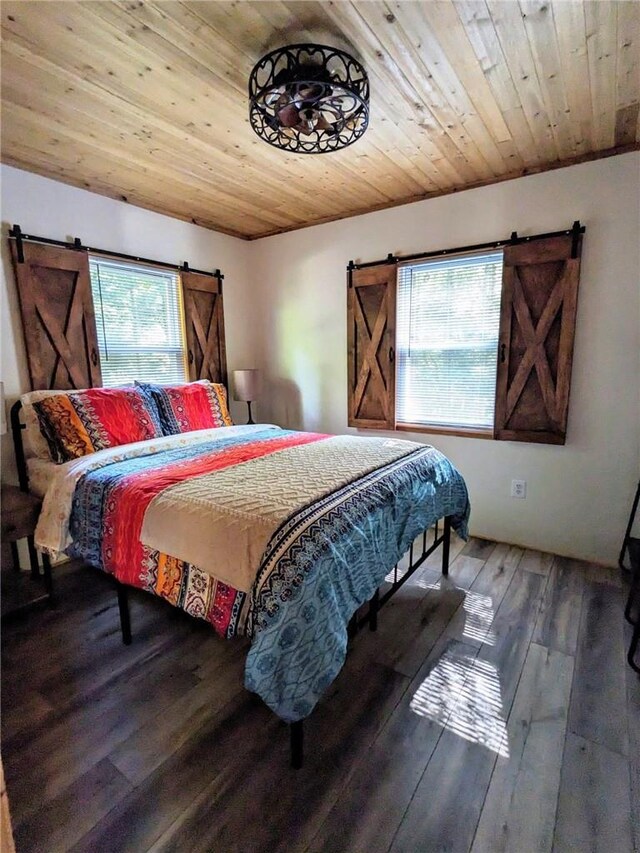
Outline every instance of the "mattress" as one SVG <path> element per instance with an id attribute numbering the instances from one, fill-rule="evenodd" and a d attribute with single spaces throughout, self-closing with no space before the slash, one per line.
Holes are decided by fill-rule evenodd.
<path id="1" fill-rule="evenodd" d="M 35 457 L 31 457 L 26 460 L 29 483 L 29 491 L 43 499 L 57 472 L 58 465 L 52 461 Z"/>

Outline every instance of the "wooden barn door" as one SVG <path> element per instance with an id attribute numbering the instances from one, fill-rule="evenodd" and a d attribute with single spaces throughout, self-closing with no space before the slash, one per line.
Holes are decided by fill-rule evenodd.
<path id="1" fill-rule="evenodd" d="M 90 281 L 88 256 L 85 250 L 78 250 L 27 242 L 22 243 L 23 260 L 19 255 L 15 241 L 10 239 L 12 258 L 16 276 L 31 385 L 33 390 L 50 389 L 80 389 L 101 385 L 100 362 Z"/>
<path id="2" fill-rule="evenodd" d="M 497 439 L 559 444 L 565 444 L 580 264 L 581 238 L 577 237 L 574 249 L 572 236 L 561 236 L 509 246 L 505 249 L 497 379 L 495 433 Z"/>
<path id="3" fill-rule="evenodd" d="M 394 262 L 361 269 L 353 270 L 350 275 L 348 294 L 348 423 L 352 427 L 395 429 L 395 336 L 396 314 L 396 285 L 397 267 Z"/>
<path id="4" fill-rule="evenodd" d="M 207 379 L 213 382 L 227 384 L 227 376 L 222 285 L 219 278 L 183 271 L 181 275 L 183 291 L 187 339 L 189 374 L 191 380 Z"/>

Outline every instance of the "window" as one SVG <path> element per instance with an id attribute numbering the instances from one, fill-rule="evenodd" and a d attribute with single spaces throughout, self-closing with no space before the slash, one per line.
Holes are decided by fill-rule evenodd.
<path id="1" fill-rule="evenodd" d="M 493 429 L 503 260 L 502 251 L 455 257 L 400 266 L 398 270 L 396 334 L 396 418 L 398 423 L 469 429 Z"/>
<path id="2" fill-rule="evenodd" d="M 103 383 L 106 387 L 125 384 L 135 380 L 177 383 L 187 380 L 180 277 L 178 272 L 92 257 L 89 264 Z"/>
<path id="3" fill-rule="evenodd" d="M 565 444 L 583 229 L 577 221 L 570 230 L 518 239 L 516 234 L 499 248 L 478 247 L 476 252 L 403 261 L 391 254 L 382 262 L 349 263 L 347 270 L 347 355 L 348 425 L 358 429 L 448 431 L 498 440 Z"/>

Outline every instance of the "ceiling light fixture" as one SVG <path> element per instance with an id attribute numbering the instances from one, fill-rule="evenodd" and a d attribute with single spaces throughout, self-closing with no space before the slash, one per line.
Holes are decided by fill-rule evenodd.
<path id="1" fill-rule="evenodd" d="M 350 145 L 363 135 L 367 128 L 369 116 L 369 83 L 365 69 L 359 62 L 343 50 L 319 44 L 301 44 L 283 47 L 268 53 L 254 67 L 249 80 L 250 122 L 256 134 L 273 146 L 295 153 L 317 154 L 338 150 Z"/>

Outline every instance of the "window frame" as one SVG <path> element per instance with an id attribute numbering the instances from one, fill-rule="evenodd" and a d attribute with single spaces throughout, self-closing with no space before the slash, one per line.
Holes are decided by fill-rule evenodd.
<path id="1" fill-rule="evenodd" d="M 175 269 L 151 262 L 125 259 L 105 253 L 90 252 L 87 259 L 89 272 L 89 280 L 92 296 L 94 296 L 91 268 L 92 261 L 98 262 L 102 261 L 125 269 L 130 268 L 137 268 L 175 277 L 177 284 L 177 312 L 179 320 L 179 332 L 182 344 L 180 349 L 182 357 L 183 375 L 181 382 L 186 383 L 190 382 L 190 374 L 188 358 L 187 325 L 183 283 L 180 269 Z M 94 297 L 96 329 L 102 320 L 102 307 Z M 100 343 L 101 337 L 98 333 L 98 350 L 102 368 L 108 360 L 100 350 Z M 166 379 L 157 378 L 152 380 L 143 380 L 160 384 L 169 384 Z M 120 387 L 117 385 L 105 385 L 103 375 L 102 382 L 106 387 Z M 174 352 L 179 352 L 177 347 Z"/>
<path id="2" fill-rule="evenodd" d="M 417 432 L 429 434 L 458 436 L 493 440 L 495 436 L 495 423 L 496 419 L 495 400 L 495 388 L 494 390 L 494 400 L 493 423 L 491 427 L 474 427 L 470 426 L 437 424 L 404 421 L 396 419 L 394 431 Z M 504 268 L 504 252 L 503 247 L 492 249 L 487 248 L 448 254 L 443 258 L 435 257 L 428 259 L 433 262 L 440 262 L 468 257 L 479 257 L 490 254 L 501 253 L 501 284 L 500 301 L 502 301 L 503 287 L 502 276 Z M 422 261 L 410 259 L 404 260 L 398 259 L 397 265 L 398 271 L 404 267 L 419 266 Z M 395 370 L 396 374 L 395 389 L 395 407 L 397 411 L 398 395 L 398 380 L 397 335 L 396 337 L 396 347 Z M 497 334 L 496 346 L 499 347 L 500 325 L 500 306 L 498 307 Z M 396 328 L 397 326 L 398 299 L 396 292 Z M 496 355 L 496 384 L 497 382 L 497 365 L 498 359 Z M 399 287 L 399 274 L 395 289 Z"/>

